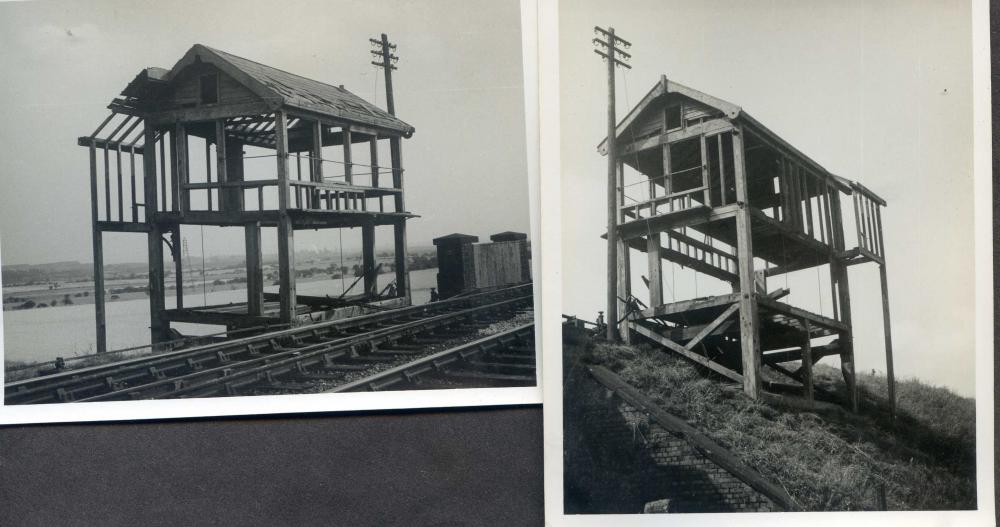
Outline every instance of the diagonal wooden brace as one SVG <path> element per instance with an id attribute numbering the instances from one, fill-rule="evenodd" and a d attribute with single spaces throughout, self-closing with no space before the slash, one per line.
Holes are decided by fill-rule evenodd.
<path id="1" fill-rule="evenodd" d="M 684 346 L 686 350 L 690 351 L 724 322 L 739 310 L 739 303 L 734 303 L 715 319 L 710 323 L 703 327 L 701 331 Z"/>

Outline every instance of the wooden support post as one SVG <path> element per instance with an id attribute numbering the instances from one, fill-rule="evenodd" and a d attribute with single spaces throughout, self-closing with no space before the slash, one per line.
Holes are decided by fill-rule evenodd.
<path id="1" fill-rule="evenodd" d="M 122 155 L 121 144 L 119 143 L 116 149 L 116 164 L 117 186 L 117 200 L 118 222 L 124 222 L 123 183 L 122 164 L 121 153 Z"/>
<path id="2" fill-rule="evenodd" d="M 99 354 L 107 351 L 105 303 L 104 286 L 103 251 L 103 236 L 98 224 L 98 198 L 97 165 L 96 142 L 91 138 L 90 149 L 90 174 L 92 225 L 92 238 L 94 285 L 96 350 Z"/>
<path id="3" fill-rule="evenodd" d="M 180 230 L 180 225 L 173 225 L 170 230 L 171 238 L 171 255 L 175 266 L 176 302 L 176 307 L 179 309 L 184 307 L 183 300 L 183 290 L 184 286 L 183 282 L 182 253 L 182 242 Z"/>
<path id="4" fill-rule="evenodd" d="M 706 207 L 711 207 L 711 183 L 709 175 L 708 154 L 706 139 L 704 134 L 699 136 L 700 140 L 701 171 L 702 173 L 702 186 L 704 187 L 703 196 L 703 202 Z"/>
<path id="5" fill-rule="evenodd" d="M 175 210 L 178 210 L 178 204 L 182 216 L 189 210 L 187 185 L 189 181 L 187 146 L 187 135 L 184 123 L 178 122 L 175 126 L 172 143 L 173 161 L 173 181 L 175 192 Z"/>
<path id="6" fill-rule="evenodd" d="M 737 251 L 739 282 L 740 328 L 743 372 L 742 376 L 744 392 L 754 400 L 759 399 L 761 394 L 760 368 L 761 364 L 758 307 L 754 282 L 753 257 L 750 211 L 748 197 L 748 184 L 744 161 L 744 149 L 741 126 L 733 129 L 734 172 L 738 210 L 736 216 Z"/>
<path id="7" fill-rule="evenodd" d="M 786 225 L 790 225 L 789 210 L 789 197 L 787 181 L 787 168 L 786 163 L 783 157 L 779 157 L 778 160 L 779 170 L 778 174 L 779 184 L 780 221 Z"/>
<path id="8" fill-rule="evenodd" d="M 670 144 L 665 142 L 662 147 L 663 177 L 664 194 L 668 195 L 672 193 L 672 166 Z"/>
<path id="9" fill-rule="evenodd" d="M 225 149 L 226 181 L 232 183 L 243 182 L 245 179 L 244 174 L 243 143 L 230 137 L 226 142 Z M 236 213 L 244 211 L 246 207 L 244 192 L 244 187 L 234 187 L 227 190 L 229 202 L 227 210 Z M 258 187 L 259 192 L 262 187 Z"/>
<path id="10" fill-rule="evenodd" d="M 287 114 L 282 110 L 275 112 L 275 131 L 279 203 L 278 226 L 279 280 L 280 316 L 282 322 L 291 323 L 295 320 L 297 302 L 294 249 L 294 231 L 291 219 L 287 210 L 289 204 L 290 188 L 288 165 Z"/>
<path id="11" fill-rule="evenodd" d="M 145 207 L 145 221 L 151 229 L 147 234 L 148 261 L 149 267 L 148 282 L 150 309 L 150 342 L 155 345 L 168 339 L 169 323 L 164 319 L 165 301 L 165 292 L 162 239 L 162 233 L 156 221 L 158 197 L 157 192 L 157 172 L 155 130 L 148 120 L 144 123 L 143 183 Z M 164 152 L 161 138 L 161 167 L 163 167 L 162 156 Z"/>
<path id="12" fill-rule="evenodd" d="M 111 194 L 110 177 L 109 158 L 108 145 L 106 142 L 103 147 L 104 184 L 105 210 L 105 221 L 112 221 L 111 208 Z"/>
<path id="13" fill-rule="evenodd" d="M 724 149 L 722 140 L 723 134 L 721 133 L 716 135 L 718 160 L 719 178 L 720 200 L 719 205 L 723 207 L 726 203 L 725 167 Z"/>
<path id="14" fill-rule="evenodd" d="M 859 197 L 859 193 L 856 190 L 852 195 L 852 200 L 854 209 L 854 220 L 856 231 L 857 241 L 857 245 L 861 247 L 865 247 L 865 240 L 862 225 L 861 215 L 858 201 Z"/>
<path id="15" fill-rule="evenodd" d="M 814 382 L 812 369 L 813 365 L 812 349 L 811 344 L 811 325 L 808 319 L 803 318 L 799 321 L 804 325 L 805 335 L 802 350 L 802 372 L 805 390 L 805 397 L 810 403 L 814 401 Z"/>
<path id="16" fill-rule="evenodd" d="M 839 259 L 835 258 L 831 261 L 830 269 L 831 273 L 831 282 L 836 288 L 836 299 L 839 306 L 840 321 L 851 330 L 840 332 L 841 357 L 841 369 L 848 390 L 852 411 L 858 412 L 858 388 L 856 383 L 853 342 L 853 330 L 851 313 L 848 268 Z M 834 227 L 837 239 L 843 241 L 843 217 L 839 193 L 834 193 L 831 200 Z"/>
<path id="17" fill-rule="evenodd" d="M 136 194 L 136 189 L 135 156 L 135 150 L 133 147 L 130 151 L 130 169 L 131 187 L 132 209 L 132 222 L 138 222 L 138 202 Z"/>
<path id="18" fill-rule="evenodd" d="M 370 298 L 377 294 L 377 280 L 375 256 L 374 244 L 375 242 L 374 237 L 375 229 L 374 224 L 369 222 L 362 225 L 362 269 L 364 280 L 364 294 Z"/>
<path id="19" fill-rule="evenodd" d="M 345 182 L 349 185 L 353 185 L 353 178 L 352 143 L 352 136 L 350 127 L 346 125 L 342 127 L 343 148 L 344 168 Z"/>
<path id="20" fill-rule="evenodd" d="M 263 295 L 264 290 L 261 239 L 261 228 L 259 222 L 245 224 L 246 273 L 247 283 L 247 309 L 248 315 L 260 317 L 263 313 L 263 306 L 264 302 Z"/>
<path id="21" fill-rule="evenodd" d="M 312 141 L 310 153 L 310 174 L 311 176 L 310 181 L 317 183 L 323 183 L 322 136 L 323 124 L 318 120 L 312 122 Z M 322 208 L 320 202 L 318 189 L 310 190 L 311 202 L 310 206 L 317 209 Z"/>
<path id="22" fill-rule="evenodd" d="M 647 249 L 649 284 L 649 307 L 655 307 L 663 304 L 662 264 L 661 251 L 661 235 L 658 233 L 650 233 L 647 238 Z"/>
<path id="23" fill-rule="evenodd" d="M 205 158 L 206 180 L 207 184 L 212 182 L 212 164 L 213 164 L 211 156 L 211 142 L 210 138 L 205 138 Z M 206 188 L 207 206 L 207 211 L 213 211 L 213 197 L 211 188 Z"/>
<path id="24" fill-rule="evenodd" d="M 217 119 L 215 123 L 216 164 L 217 182 L 224 183 L 228 181 L 227 159 L 227 146 L 225 130 L 225 119 Z M 219 211 L 229 211 L 233 200 L 229 197 L 230 191 L 220 187 L 219 196 Z"/>
<path id="25" fill-rule="evenodd" d="M 879 265 L 881 285 L 883 316 L 883 324 L 885 345 L 887 385 L 891 417 L 895 420 L 896 414 L 895 381 L 894 372 L 891 329 L 890 314 L 886 268 L 884 262 Z"/>
<path id="26" fill-rule="evenodd" d="M 808 183 L 809 177 L 809 173 L 806 169 L 801 172 L 801 181 L 803 197 L 804 211 L 806 217 L 807 233 L 810 237 L 814 237 L 814 228 L 813 223 L 811 199 L 809 195 L 809 187 Z"/>
<path id="27" fill-rule="evenodd" d="M 371 187 L 379 188 L 380 184 L 379 179 L 380 173 L 379 173 L 377 140 L 377 136 L 372 136 L 370 143 Z M 378 198 L 379 212 L 384 212 L 384 205 L 383 198 L 380 194 Z"/>
<path id="28" fill-rule="evenodd" d="M 165 144 L 165 139 L 166 131 L 160 134 L 159 143 L 159 149 L 160 153 L 159 162 L 159 172 L 161 189 L 161 193 L 160 197 L 162 200 L 161 208 L 158 210 L 167 211 L 168 209 L 168 198 L 167 173 L 166 164 L 167 150 Z"/>
<path id="29" fill-rule="evenodd" d="M 165 317 L 165 277 L 163 245 L 163 231 L 157 224 L 151 224 L 147 239 L 149 266 L 150 316 L 151 343 L 155 344 L 169 340 L 169 323 Z"/>
<path id="30" fill-rule="evenodd" d="M 410 293 L 407 268 L 408 262 L 405 218 L 397 220 L 393 225 L 394 231 L 394 244 L 396 283 L 398 295 L 409 297 Z M 390 153 L 392 170 L 393 188 L 400 190 L 394 195 L 395 212 L 405 212 L 405 206 L 403 188 L 403 170 L 401 148 L 401 137 L 390 137 Z"/>
<path id="31" fill-rule="evenodd" d="M 894 420 L 896 416 L 895 381 L 894 374 L 890 313 L 885 257 L 883 230 L 881 218 L 881 210 L 876 203 L 875 208 L 875 216 L 877 232 L 877 239 L 881 254 L 882 260 L 879 265 L 881 286 L 883 313 L 883 323 L 886 358 L 886 372 L 891 416 Z"/>

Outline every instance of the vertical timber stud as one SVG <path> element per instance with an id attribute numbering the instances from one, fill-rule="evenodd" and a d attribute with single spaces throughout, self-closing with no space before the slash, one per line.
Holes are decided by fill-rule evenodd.
<path id="1" fill-rule="evenodd" d="M 260 222 L 245 224 L 246 273 L 247 279 L 247 307 L 248 315 L 260 317 L 263 313 L 263 272 L 262 263 L 261 230 Z"/>
<path id="2" fill-rule="evenodd" d="M 751 223 L 749 206 L 747 173 L 745 167 L 742 129 L 737 126 L 733 131 L 733 151 L 734 175 L 738 208 L 736 216 L 737 251 L 740 293 L 739 306 L 744 391 L 751 399 L 758 400 L 761 392 L 760 367 L 760 349 L 758 319 L 758 307 L 754 280 Z"/>
<path id="3" fill-rule="evenodd" d="M 226 189 L 222 185 L 228 181 L 227 172 L 227 167 L 225 125 L 225 119 L 217 119 L 215 123 L 216 164 L 217 180 L 220 185 L 218 194 L 219 210 L 224 211 L 231 210 L 228 206 L 230 201 L 228 198 Z"/>
<path id="4" fill-rule="evenodd" d="M 170 226 L 171 242 L 171 255 L 175 265 L 176 301 L 176 306 L 178 309 L 183 308 L 183 283 L 182 254 L 180 224 Z"/>
<path id="5" fill-rule="evenodd" d="M 804 384 L 806 398 L 811 404 L 814 400 L 814 395 L 813 362 L 811 344 L 811 325 L 808 319 L 800 319 L 804 329 L 804 338 L 802 350 L 802 373 Z"/>
<path id="6" fill-rule="evenodd" d="M 95 314 L 96 345 L 98 353 L 107 352 L 105 301 L 104 286 L 103 251 L 103 236 L 99 224 L 96 144 L 94 139 L 90 139 L 90 156 L 92 231 Z"/>
<path id="7" fill-rule="evenodd" d="M 616 140 L 615 81 L 615 66 L 630 68 L 624 61 L 629 59 L 630 55 L 616 47 L 620 44 L 625 47 L 630 47 L 630 43 L 616 36 L 614 28 L 610 27 L 606 30 L 595 26 L 594 31 L 599 36 L 592 41 L 598 47 L 593 51 L 603 57 L 607 63 L 608 103 L 607 112 L 607 135 L 605 144 L 607 151 L 607 250 L 607 340 L 613 341 L 618 339 L 619 299 L 628 299 L 628 294 L 624 291 L 619 290 L 624 275 L 627 288 L 628 266 L 627 246 L 618 242 L 617 221 L 620 205 L 618 199 L 618 156 Z M 615 269 L 624 262 L 626 269 Z M 621 250 L 626 253 L 622 256 L 617 253 Z M 604 37 L 607 41 L 602 41 L 599 37 Z M 628 330 L 623 331 L 627 336 Z"/>
<path id="8" fill-rule="evenodd" d="M 285 323 L 292 323 L 295 317 L 297 297 L 296 292 L 294 247 L 294 230 L 288 211 L 290 192 L 290 186 L 288 170 L 288 155 L 287 116 L 284 110 L 278 110 L 275 114 L 275 132 L 279 202 L 278 227 L 279 275 L 280 320 Z"/>
<path id="9" fill-rule="evenodd" d="M 321 121 L 317 120 L 312 123 L 311 129 L 312 133 L 312 138 L 310 154 L 311 167 L 310 171 L 311 177 L 311 182 L 318 183 L 323 183 L 322 140 L 322 134 L 323 126 Z M 321 209 L 319 189 L 313 189 L 310 193 L 310 208 Z"/>
<path id="10" fill-rule="evenodd" d="M 156 136 L 154 127 L 146 119 L 144 126 L 143 174 L 144 180 L 145 221 L 149 228 L 147 239 L 149 274 L 150 322 L 151 342 L 153 344 L 167 340 L 167 324 L 164 318 L 165 302 L 165 292 L 162 231 L 156 220 L 158 199 L 157 192 L 157 179 Z M 161 160 L 165 151 L 160 149 Z M 166 197 L 164 193 L 164 208 L 166 208 Z"/>
<path id="11" fill-rule="evenodd" d="M 663 304 L 662 262 L 660 253 L 661 243 L 661 236 L 659 232 L 654 233 L 650 233 L 647 238 L 647 248 L 649 283 L 649 306 L 653 307 Z"/>
<path id="12" fill-rule="evenodd" d="M 352 147 L 352 134 L 349 126 L 345 125 L 342 129 L 343 147 L 343 153 L 345 176 L 345 182 L 349 185 L 353 185 L 353 172 Z"/>
<path id="13" fill-rule="evenodd" d="M 397 292 L 401 296 L 410 297 L 410 293 L 407 266 L 408 261 L 406 231 L 406 218 L 398 218 L 393 225 L 394 233 L 394 248 Z M 390 151 L 393 179 L 393 186 L 397 191 L 394 196 L 395 204 L 395 212 L 405 212 L 405 206 L 403 190 L 403 171 L 401 153 L 401 137 L 395 136 L 390 139 Z"/>
<path id="14" fill-rule="evenodd" d="M 362 268 L 365 292 L 365 297 L 373 297 L 377 292 L 377 278 L 375 265 L 374 236 L 375 228 L 373 222 L 365 222 L 362 226 L 362 246 L 363 253 L 362 264 Z"/>
<path id="15" fill-rule="evenodd" d="M 187 138 L 186 130 L 183 123 L 177 122 L 175 128 L 174 141 L 173 143 L 175 156 L 173 160 L 175 165 L 175 194 L 180 207 L 181 217 L 189 210 L 189 193 L 187 187 L 189 181 Z"/>
<path id="16" fill-rule="evenodd" d="M 371 185 L 372 187 L 379 188 L 380 184 L 379 179 L 378 150 L 377 135 L 373 135 L 370 141 L 370 151 Z M 384 207 L 383 198 L 381 194 L 378 195 L 379 212 L 384 212 Z"/>

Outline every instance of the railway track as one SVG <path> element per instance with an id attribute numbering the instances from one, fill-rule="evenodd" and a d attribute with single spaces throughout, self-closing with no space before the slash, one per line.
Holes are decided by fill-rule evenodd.
<path id="1" fill-rule="evenodd" d="M 535 385 L 536 364 L 534 342 L 534 323 L 528 323 L 509 330 L 457 346 L 352 382 L 347 383 L 325 391 L 330 393 L 411 389 L 427 389 L 452 388 L 458 385 L 465 387 L 526 386 Z"/>
<path id="2" fill-rule="evenodd" d="M 5 385 L 5 404 L 26 404 L 239 395 L 267 390 L 289 393 L 309 390 L 309 386 L 343 377 L 346 372 L 364 371 L 377 363 L 419 353 L 419 347 L 471 332 L 486 325 L 511 318 L 515 312 L 532 309 L 532 285 L 525 285 L 341 320 L 324 322 L 145 357 L 136 358 L 12 382 Z"/>

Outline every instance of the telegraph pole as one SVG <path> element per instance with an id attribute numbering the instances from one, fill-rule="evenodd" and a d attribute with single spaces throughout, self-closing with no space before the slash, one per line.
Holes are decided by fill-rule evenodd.
<path id="1" fill-rule="evenodd" d="M 592 41 L 598 47 L 593 51 L 603 57 L 607 64 L 608 86 L 607 137 L 606 141 L 608 164 L 607 204 L 608 209 L 607 230 L 607 340 L 614 341 L 618 339 L 618 256 L 617 251 L 618 237 L 617 232 L 618 198 L 615 93 L 615 66 L 631 69 L 626 62 L 632 56 L 618 48 L 619 44 L 628 49 L 632 44 L 614 35 L 615 29 L 609 26 L 607 30 L 594 26 L 594 32 L 599 36 Z"/>
<path id="2" fill-rule="evenodd" d="M 389 42 L 386 34 L 382 32 L 380 40 L 368 39 L 374 48 L 370 52 L 381 61 L 372 61 L 373 65 L 383 68 L 384 72 L 386 90 L 387 110 L 390 115 L 395 115 L 395 111 L 392 84 L 392 70 L 398 69 L 395 65 L 399 58 L 392 53 L 396 49 L 396 45 Z"/>
<path id="3" fill-rule="evenodd" d="M 372 47 L 371 54 L 379 58 L 371 63 L 384 70 L 386 93 L 386 107 L 389 114 L 395 116 L 395 111 L 392 81 L 392 70 L 397 69 L 396 64 L 398 57 L 392 53 L 396 50 L 396 44 L 390 43 L 386 34 L 382 32 L 380 40 L 369 38 Z M 407 268 L 408 263 L 405 219 L 400 219 L 393 224 L 396 272 L 396 286 L 400 296 L 410 297 L 409 279 Z M 400 137 L 390 137 L 390 153 L 392 170 L 393 188 L 400 190 L 394 197 L 395 212 L 402 212 L 406 210 L 403 198 L 403 170 L 402 165 L 401 142 Z M 368 237 L 373 240 L 375 227 L 371 226 Z M 373 174 L 373 181 L 376 181 L 377 175 Z M 373 141 L 373 152 L 377 151 Z"/>

